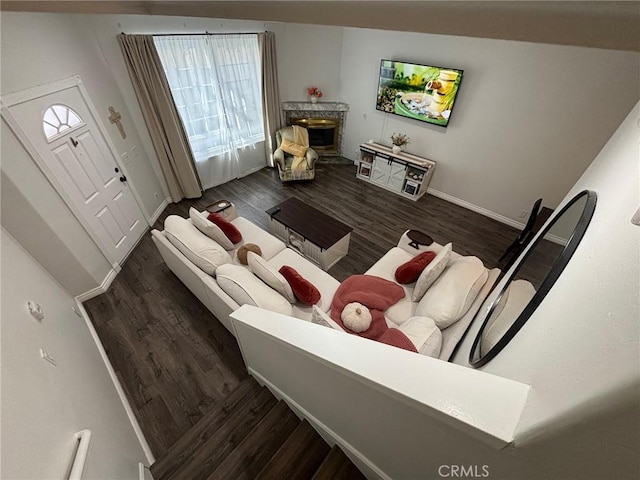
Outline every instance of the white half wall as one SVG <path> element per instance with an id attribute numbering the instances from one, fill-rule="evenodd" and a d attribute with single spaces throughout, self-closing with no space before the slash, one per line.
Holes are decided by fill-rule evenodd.
<path id="1" fill-rule="evenodd" d="M 345 142 L 345 154 L 353 159 L 358 145 L 370 139 L 390 144 L 390 135 L 395 132 L 405 133 L 412 139 L 406 151 L 437 161 L 437 165 L 430 188 L 516 221 L 523 222 L 519 215 L 521 211 L 529 211 L 536 198 L 543 197 L 545 205 L 555 208 L 640 97 L 640 57 L 638 53 L 521 42 L 351 28 L 345 28 L 343 34 L 342 61 L 340 69 L 340 100 L 350 105 Z M 377 111 L 375 106 L 381 58 L 463 69 L 464 75 L 448 129 Z"/>
<path id="2" fill-rule="evenodd" d="M 137 479 L 139 462 L 146 463 L 146 457 L 84 320 L 73 312 L 75 301 L 3 228 L 0 235 L 2 264 L 1 279 L 1 347 L 2 381 L 1 439 L 2 445 L 0 477 L 10 479 L 66 478 L 76 446 L 75 432 L 90 428 L 92 437 L 83 479 Z M 44 312 L 44 319 L 40 322 L 29 315 L 26 304 L 30 299 L 40 304 Z M 55 366 L 40 358 L 39 349 L 43 349 L 55 359 Z"/>

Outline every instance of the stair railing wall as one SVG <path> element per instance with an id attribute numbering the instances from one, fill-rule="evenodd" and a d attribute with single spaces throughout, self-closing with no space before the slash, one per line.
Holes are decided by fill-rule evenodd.
<path id="1" fill-rule="evenodd" d="M 420 355 L 251 306 L 243 306 L 231 315 L 237 339 L 249 372 L 310 422 L 329 443 L 337 443 L 368 478 L 437 478 L 448 465 L 500 465 L 500 471 L 518 471 L 518 460 L 501 452 L 512 441 L 529 392 L 527 385 L 480 371 Z"/>

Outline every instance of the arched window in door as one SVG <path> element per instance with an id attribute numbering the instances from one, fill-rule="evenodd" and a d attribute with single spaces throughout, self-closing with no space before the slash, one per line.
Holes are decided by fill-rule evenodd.
<path id="1" fill-rule="evenodd" d="M 77 113 L 69 107 L 61 104 L 54 104 L 45 111 L 42 122 L 44 133 L 48 142 L 53 141 L 66 131 L 84 125 L 83 121 Z"/>

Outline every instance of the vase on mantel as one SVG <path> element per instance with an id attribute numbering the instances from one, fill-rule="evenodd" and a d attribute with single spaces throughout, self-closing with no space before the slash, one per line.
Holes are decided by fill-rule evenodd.
<path id="1" fill-rule="evenodd" d="M 402 150 L 402 146 L 397 145 L 393 145 L 392 148 L 392 152 L 395 154 L 399 154 Z"/>
<path id="2" fill-rule="evenodd" d="M 310 96 L 310 99 L 312 104 L 316 104 L 318 101 L 318 96 L 312 95 L 314 96 Z"/>

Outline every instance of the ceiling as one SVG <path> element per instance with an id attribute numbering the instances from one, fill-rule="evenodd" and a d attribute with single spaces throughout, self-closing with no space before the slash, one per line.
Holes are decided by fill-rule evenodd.
<path id="1" fill-rule="evenodd" d="M 316 24 L 453 35 L 624 50 L 640 51 L 640 1 L 484 1 L 480 0 L 466 1 L 449 0 L 431 1 L 334 1 L 330 0 L 288 1 L 246 0 L 224 1 L 104 1 L 100 0 L 90 1 L 24 1 L 2 0 L 0 10 L 7 11 L 131 14 L 183 16 Z"/>

